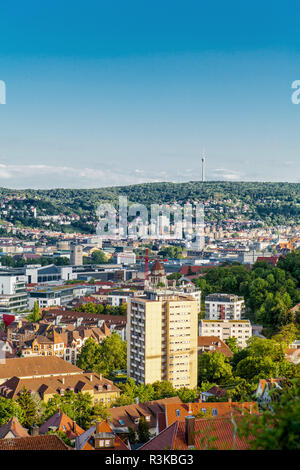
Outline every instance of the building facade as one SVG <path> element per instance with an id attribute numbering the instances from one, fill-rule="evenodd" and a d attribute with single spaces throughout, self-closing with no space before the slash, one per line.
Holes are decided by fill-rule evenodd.
<path id="1" fill-rule="evenodd" d="M 247 345 L 247 341 L 252 335 L 252 328 L 251 324 L 249 320 L 208 320 L 204 319 L 199 321 L 199 336 L 216 336 L 223 341 L 227 339 L 232 337 L 236 337 L 238 345 L 242 348 L 245 348 Z"/>
<path id="2" fill-rule="evenodd" d="M 134 298 L 128 300 L 127 336 L 128 358 L 128 375 L 138 383 L 146 384 L 165 380 L 170 382 L 176 388 L 186 387 L 191 389 L 197 387 L 197 334 L 198 314 L 197 301 L 191 297 L 179 295 L 168 295 L 158 294 L 154 301 L 147 298 Z"/>
<path id="3" fill-rule="evenodd" d="M 2 272 L 0 276 L 0 313 L 9 313 L 14 312 L 23 311 L 28 309 L 28 298 L 26 290 L 26 280 L 25 276 L 21 275 L 14 275 L 10 273 L 6 273 Z"/>
<path id="4" fill-rule="evenodd" d="M 244 313 L 245 309 L 245 305 L 244 298 L 236 295 L 215 293 L 210 295 L 206 296 L 205 301 L 205 315 L 206 319 L 213 320 L 219 319 L 220 320 L 240 320 Z"/>

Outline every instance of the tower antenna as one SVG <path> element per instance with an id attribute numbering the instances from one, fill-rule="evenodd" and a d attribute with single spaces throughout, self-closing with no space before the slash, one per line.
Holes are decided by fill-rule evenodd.
<path id="1" fill-rule="evenodd" d="M 203 147 L 201 162 L 202 160 L 202 182 L 206 181 L 205 180 L 205 163 L 206 157 L 205 150 Z"/>

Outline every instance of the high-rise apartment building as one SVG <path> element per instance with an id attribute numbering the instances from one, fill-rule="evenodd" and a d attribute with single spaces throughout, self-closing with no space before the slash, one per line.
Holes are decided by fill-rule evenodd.
<path id="1" fill-rule="evenodd" d="M 158 291 L 154 299 L 154 292 L 151 292 L 152 300 L 149 295 L 145 298 L 128 298 L 127 334 L 128 362 L 127 367 L 128 375 L 140 384 L 148 384 L 157 381 L 168 381 L 176 388 L 186 387 L 191 389 L 197 387 L 197 369 L 198 311 L 197 300 L 187 295 L 177 294 L 165 294 Z"/>
<path id="2" fill-rule="evenodd" d="M 244 298 L 236 295 L 231 294 L 215 293 L 216 294 L 211 294 L 205 297 L 205 318 L 211 320 L 240 320 L 244 313 L 245 309 L 245 305 Z"/>

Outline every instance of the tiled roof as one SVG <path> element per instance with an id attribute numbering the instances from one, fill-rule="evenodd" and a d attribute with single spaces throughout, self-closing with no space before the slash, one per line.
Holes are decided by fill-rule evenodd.
<path id="1" fill-rule="evenodd" d="M 76 438 L 76 450 L 92 450 L 86 446 L 90 446 L 94 451 L 94 447 L 90 443 L 90 442 L 94 435 L 96 431 L 96 426 L 93 426 Z M 117 435 L 115 433 L 115 446 L 113 450 L 129 450 L 129 449 L 122 439 Z M 105 421 L 101 421 L 99 428 L 99 432 L 104 433 L 113 433 L 111 426 Z M 109 450 L 111 449 L 106 447 L 102 450 Z M 101 450 L 100 448 L 96 450 Z"/>
<path id="2" fill-rule="evenodd" d="M 245 450 L 250 448 L 245 438 L 240 438 L 235 432 L 234 425 L 229 417 L 220 417 L 222 418 L 204 419 L 199 419 L 195 420 L 195 449 L 203 450 L 208 447 L 220 450 Z M 177 450 L 184 450 L 188 449 L 185 434 L 185 422 L 178 422 L 178 428 L 175 439 L 172 447 Z M 236 416 L 235 421 L 238 424 L 239 419 Z M 209 443 L 209 438 L 211 438 L 211 443 Z"/>
<path id="3" fill-rule="evenodd" d="M 39 434 L 47 434 L 50 427 L 54 427 L 58 430 L 62 431 L 66 434 L 69 439 L 73 439 L 77 436 L 84 433 L 84 430 L 76 423 L 64 413 L 59 411 L 52 416 L 44 423 L 40 426 L 39 430 Z"/>
<path id="4" fill-rule="evenodd" d="M 0 380 L 8 379 L 14 376 L 21 377 L 30 377 L 46 375 L 75 373 L 81 373 L 81 369 L 58 357 L 54 356 L 49 356 L 45 357 L 39 356 L 34 357 L 8 359 L 4 364 L 0 364 Z"/>
<path id="5" fill-rule="evenodd" d="M 165 405 L 166 413 L 166 423 L 168 426 L 178 420 L 183 421 L 187 415 L 196 415 L 202 411 L 202 409 L 213 409 L 217 410 L 217 416 L 228 416 L 232 413 L 236 415 L 240 414 L 245 410 L 257 413 L 257 402 L 246 402 L 242 403 L 234 402 L 200 402 L 198 403 L 170 403 Z"/>
<path id="6" fill-rule="evenodd" d="M 140 418 L 149 415 L 151 420 L 149 422 L 150 428 L 155 428 L 157 423 L 157 415 L 165 410 L 164 406 L 169 403 L 181 404 L 183 402 L 177 397 L 172 397 L 154 401 L 128 405 L 112 408 L 111 407 L 109 411 L 111 416 L 110 420 L 110 424 L 115 428 L 131 427 L 137 430 L 138 424 L 134 423 L 135 418 Z M 120 423 L 120 419 L 123 424 Z"/>
<path id="7" fill-rule="evenodd" d="M 3 439 L 10 432 L 16 437 L 28 437 L 29 435 L 27 430 L 21 425 L 16 417 L 13 417 L 6 423 L 0 427 L 0 439 Z"/>
<path id="8" fill-rule="evenodd" d="M 44 394 L 56 394 L 60 392 L 60 390 L 65 390 L 68 388 L 73 389 L 75 393 L 92 390 L 96 393 L 103 393 L 120 392 L 119 388 L 115 386 L 112 382 L 94 373 L 79 373 L 81 374 L 49 377 L 44 377 L 28 379 L 21 379 L 18 377 L 13 377 L 0 385 L 0 394 L 6 398 L 16 398 L 18 394 L 22 391 L 25 385 L 27 390 L 37 391 L 43 400 Z M 102 391 L 98 391 L 96 387 L 98 384 L 102 386 Z M 4 392 L 6 386 L 10 390 L 6 395 Z M 110 390 L 104 387 L 103 387 L 103 386 L 110 385 Z"/>
<path id="9" fill-rule="evenodd" d="M 208 448 L 213 448 L 219 450 L 231 450 L 229 449 L 244 450 L 249 449 L 249 445 L 245 438 L 240 438 L 235 431 L 235 426 L 238 426 L 240 418 L 235 416 L 234 420 L 236 425 L 234 425 L 230 417 L 219 417 L 221 418 L 199 419 L 195 419 L 195 437 L 194 448 L 198 450 L 204 450 Z M 176 421 L 167 428 L 140 448 L 138 450 L 188 450 L 185 427 L 185 421 Z"/>
<path id="10" fill-rule="evenodd" d="M 58 436 L 53 434 L 54 435 L 46 435 L 25 437 L 8 439 L 0 439 L 0 451 L 5 450 L 74 450 L 65 444 Z"/>
<path id="11" fill-rule="evenodd" d="M 233 353 L 232 352 L 226 343 L 224 343 L 221 339 L 216 336 L 198 336 L 198 352 L 201 353 L 202 351 L 202 347 L 204 348 L 208 348 L 213 347 L 214 349 L 207 350 L 205 349 L 206 352 L 212 352 L 216 351 L 221 353 L 225 355 L 227 357 L 233 357 Z"/>

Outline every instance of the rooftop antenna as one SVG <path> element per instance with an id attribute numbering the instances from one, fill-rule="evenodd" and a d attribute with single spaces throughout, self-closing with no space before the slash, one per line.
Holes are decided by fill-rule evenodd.
<path id="1" fill-rule="evenodd" d="M 206 181 L 205 180 L 205 163 L 206 157 L 205 150 L 203 147 L 201 162 L 202 160 L 202 182 Z"/>

